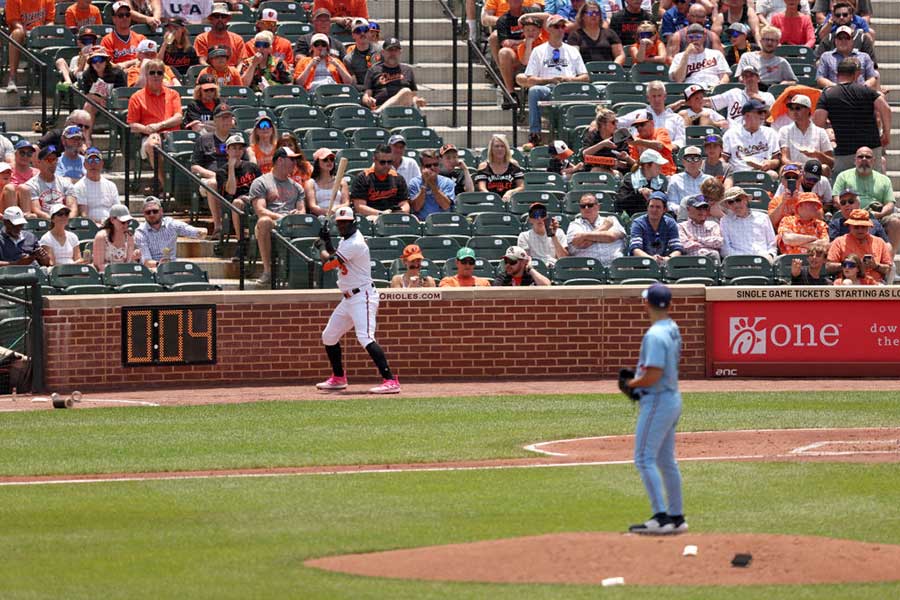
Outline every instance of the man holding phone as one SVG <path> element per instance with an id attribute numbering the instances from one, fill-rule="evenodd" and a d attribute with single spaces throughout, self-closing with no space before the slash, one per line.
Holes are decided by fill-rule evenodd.
<path id="1" fill-rule="evenodd" d="M 17 206 L 13 206 L 6 209 L 3 213 L 3 230 L 0 234 L 0 266 L 17 265 L 31 265 L 35 263 L 41 266 L 46 267 L 50 265 L 50 259 L 44 247 L 40 246 L 33 232 L 22 230 L 27 221 L 21 209 Z"/>
<path id="2" fill-rule="evenodd" d="M 560 222 L 558 218 L 549 216 L 545 205 L 539 202 L 535 202 L 530 205 L 528 213 L 528 221 L 531 226 L 529 230 L 518 234 L 517 247 L 524 249 L 532 259 L 537 259 L 549 266 L 554 265 L 558 259 L 568 255 L 566 233 L 560 228 Z"/>

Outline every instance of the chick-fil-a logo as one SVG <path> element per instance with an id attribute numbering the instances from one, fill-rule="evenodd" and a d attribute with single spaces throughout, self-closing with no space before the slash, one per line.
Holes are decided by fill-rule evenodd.
<path id="1" fill-rule="evenodd" d="M 765 317 L 754 317 L 741 316 L 729 318 L 729 346 L 733 355 L 760 355 L 767 354 L 767 344 L 780 348 L 791 347 L 834 347 L 839 343 L 840 329 L 838 325 L 829 323 L 818 326 L 810 323 L 779 323 L 768 327 Z"/>

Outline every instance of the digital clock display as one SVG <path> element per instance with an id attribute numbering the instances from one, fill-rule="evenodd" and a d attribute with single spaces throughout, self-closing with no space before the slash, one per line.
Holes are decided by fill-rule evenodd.
<path id="1" fill-rule="evenodd" d="M 122 307 L 122 366 L 211 364 L 216 362 L 216 305 L 192 305 L 194 306 Z"/>

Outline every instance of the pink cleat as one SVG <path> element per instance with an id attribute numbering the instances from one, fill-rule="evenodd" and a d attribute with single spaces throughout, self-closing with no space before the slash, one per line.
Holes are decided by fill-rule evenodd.
<path id="1" fill-rule="evenodd" d="M 331 376 L 326 381 L 316 384 L 316 387 L 321 390 L 339 390 L 346 389 L 348 385 L 346 376 L 341 377 Z"/>
<path id="2" fill-rule="evenodd" d="M 401 391 L 399 380 L 395 377 L 394 379 L 390 380 L 385 379 L 381 385 L 369 389 L 369 393 L 378 394 L 395 394 Z"/>

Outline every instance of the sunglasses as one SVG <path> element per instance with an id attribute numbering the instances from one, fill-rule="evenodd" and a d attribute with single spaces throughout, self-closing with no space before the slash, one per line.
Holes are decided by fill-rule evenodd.
<path id="1" fill-rule="evenodd" d="M 843 12 L 839 13 L 835 13 L 834 16 L 838 18 L 843 18 L 850 17 L 850 13 L 848 12 Z"/>
<path id="2" fill-rule="evenodd" d="M 268 121 L 262 121 L 258 123 L 257 128 L 262 129 L 271 129 L 272 127 L 272 123 Z"/>
<path id="3" fill-rule="evenodd" d="M 536 219 L 542 219 L 546 217 L 547 216 L 547 212 L 542 210 L 536 210 L 531 213 L 530 217 Z"/>
<path id="4" fill-rule="evenodd" d="M 596 203 L 587 203 L 583 204 L 579 204 L 579 208 L 582 209 L 587 209 L 592 208 L 596 206 Z"/>
<path id="5" fill-rule="evenodd" d="M 100 157 L 89 157 L 85 159 L 85 163 L 88 164 L 100 164 L 102 160 Z"/>
<path id="6" fill-rule="evenodd" d="M 639 32 L 639 38 L 642 39 L 650 39 L 654 36 L 654 32 L 644 31 L 646 32 Z"/>
<path id="7" fill-rule="evenodd" d="M 148 76 L 162 76 L 164 75 L 164 71 L 162 70 L 152 70 L 148 71 Z"/>
<path id="8" fill-rule="evenodd" d="M 353 29 L 352 33 L 355 34 L 361 34 L 359 35 L 365 34 L 369 31 L 369 27 L 358 27 L 354 29 Z"/>
<path id="9" fill-rule="evenodd" d="M 432 169 L 438 167 L 438 163 L 437 162 L 429 163 L 424 163 L 424 161 L 421 165 L 422 168 L 430 168 Z"/>
<path id="10" fill-rule="evenodd" d="M 106 57 L 102 56 L 98 56 L 90 59 L 90 63 L 93 64 L 99 64 L 106 61 L 107 59 Z"/>
<path id="11" fill-rule="evenodd" d="M 693 155 L 691 156 L 685 156 L 683 159 L 684 162 L 699 162 L 702 160 L 702 156 Z"/>
<path id="12" fill-rule="evenodd" d="M 869 160 L 873 159 L 873 155 L 857 155 L 856 158 L 858 159 L 862 159 Z"/>
<path id="13" fill-rule="evenodd" d="M 470 265 L 475 265 L 475 260 L 471 258 L 467 258 L 459 261 L 463 264 Z"/>
<path id="14" fill-rule="evenodd" d="M 329 45 L 324 42 L 323 42 L 318 41 L 313 44 L 313 47 L 326 47 Z"/>
<path id="15" fill-rule="evenodd" d="M 209 19 L 212 20 L 225 20 L 230 19 L 230 15 L 221 15 L 218 14 L 214 15 L 210 15 Z"/>
<path id="16" fill-rule="evenodd" d="M 21 150 L 17 151 L 19 152 L 24 156 L 29 157 L 34 155 L 34 150 Z"/>
<path id="17" fill-rule="evenodd" d="M 97 41 L 97 37 L 88 36 L 83 37 L 79 38 L 79 42 L 84 45 L 92 45 Z"/>
<path id="18" fill-rule="evenodd" d="M 851 261 L 847 261 L 842 263 L 842 267 L 845 268 L 859 268 L 859 265 L 856 263 Z"/>
<path id="19" fill-rule="evenodd" d="M 131 16 L 131 13 L 129 12 L 126 12 L 122 13 L 116 13 L 114 16 L 118 18 L 127 18 Z"/>
<path id="20" fill-rule="evenodd" d="M 519 260 L 515 259 L 504 258 L 504 261 L 506 265 L 513 266 L 518 264 Z"/>
<path id="21" fill-rule="evenodd" d="M 586 16 L 590 16 L 594 17 L 596 16 L 600 16 L 601 13 L 598 11 L 585 11 L 584 15 Z"/>
<path id="22" fill-rule="evenodd" d="M 743 200 L 741 199 L 733 199 L 725 201 L 727 202 L 725 203 L 730 205 L 739 203 Z"/>
<path id="23" fill-rule="evenodd" d="M 382 166 L 392 164 L 393 160 L 392 159 L 389 159 L 385 160 L 376 160 L 375 163 L 382 165 Z"/>
<path id="24" fill-rule="evenodd" d="M 158 209 L 148 209 L 143 211 L 143 214 L 148 215 L 157 214 L 161 211 Z"/>
<path id="25" fill-rule="evenodd" d="M 272 45 L 268 42 L 262 41 L 258 41 L 253 45 L 257 48 L 268 48 Z"/>
<path id="26" fill-rule="evenodd" d="M 328 156 L 321 159 L 319 160 L 322 162 L 333 162 L 335 161 L 335 157 L 333 156 Z"/>
<path id="27" fill-rule="evenodd" d="M 688 34 L 687 37 L 690 40 L 699 40 L 706 36 L 702 35 L 704 34 Z"/>
<path id="28" fill-rule="evenodd" d="M 740 31 L 734 30 L 730 30 L 729 35 L 733 38 L 740 37 L 738 36 L 744 35 L 744 33 Z"/>
<path id="29" fill-rule="evenodd" d="M 844 200 L 839 200 L 839 204 L 840 206 L 844 206 L 851 205 L 857 203 L 858 199 L 859 198 L 854 198 L 850 199 Z"/>

